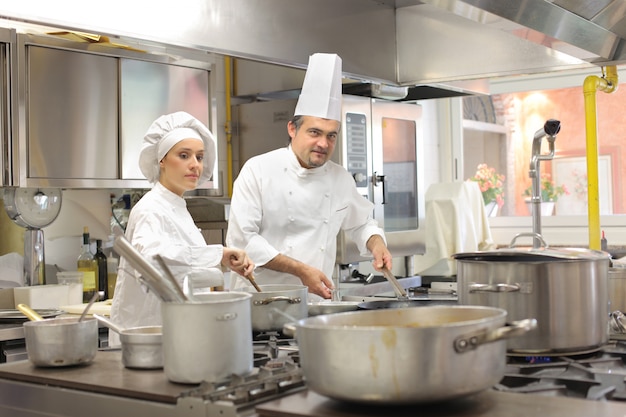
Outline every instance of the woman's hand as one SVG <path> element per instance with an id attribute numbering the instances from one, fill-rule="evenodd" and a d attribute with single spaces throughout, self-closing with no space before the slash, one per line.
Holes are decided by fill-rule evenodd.
<path id="1" fill-rule="evenodd" d="M 254 271 L 255 265 L 253 261 L 248 257 L 245 251 L 239 249 L 224 247 L 222 261 L 222 265 L 226 267 L 240 275 L 247 277 Z"/>

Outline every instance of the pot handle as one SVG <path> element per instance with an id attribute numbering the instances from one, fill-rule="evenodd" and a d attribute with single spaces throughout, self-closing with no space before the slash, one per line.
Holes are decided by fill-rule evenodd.
<path id="1" fill-rule="evenodd" d="M 259 300 L 255 300 L 253 301 L 253 305 L 267 305 L 273 303 L 271 302 L 280 301 L 286 301 L 290 304 L 298 304 L 303 300 L 299 297 L 295 297 L 279 296 L 272 296 L 274 297 L 270 297 L 263 299 Z"/>
<path id="2" fill-rule="evenodd" d="M 475 292 L 518 292 L 521 290 L 521 286 L 518 284 L 506 284 L 502 283 L 494 284 L 487 284 L 471 283 L 468 287 L 470 293 Z"/>
<path id="3" fill-rule="evenodd" d="M 518 233 L 518 234 L 514 236 L 510 243 L 509 248 L 514 248 L 516 240 L 520 237 L 532 237 L 535 239 L 539 240 L 543 248 L 547 249 L 549 246 L 543 238 L 542 234 L 536 233 Z"/>
<path id="4" fill-rule="evenodd" d="M 511 322 L 511 324 L 492 330 L 481 330 L 458 337 L 454 341 L 454 348 L 457 353 L 461 353 L 475 349 L 480 345 L 514 337 L 520 336 L 537 327 L 537 320 L 533 318 Z"/>

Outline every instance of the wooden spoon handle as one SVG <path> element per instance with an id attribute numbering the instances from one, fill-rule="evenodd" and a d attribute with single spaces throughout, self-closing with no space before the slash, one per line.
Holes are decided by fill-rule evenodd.
<path id="1" fill-rule="evenodd" d="M 246 277 L 257 291 L 258 292 L 262 292 L 261 288 L 257 284 L 253 273 L 250 273 L 250 275 Z"/>

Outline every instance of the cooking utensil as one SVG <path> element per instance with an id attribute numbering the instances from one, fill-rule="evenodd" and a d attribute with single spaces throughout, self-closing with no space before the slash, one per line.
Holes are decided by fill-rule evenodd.
<path id="1" fill-rule="evenodd" d="M 243 292 L 221 292 L 217 291 L 196 295 L 197 301 L 181 302 L 165 302 L 160 305 L 163 319 L 163 341 L 164 371 L 168 379 L 173 382 L 183 383 L 218 382 L 235 375 L 245 375 L 253 370 L 253 352 L 251 318 L 251 294 Z"/>
<path id="2" fill-rule="evenodd" d="M 257 291 L 258 292 L 262 292 L 262 290 L 256 282 L 254 274 L 252 272 L 249 274 L 250 275 L 246 277 Z"/>
<path id="3" fill-rule="evenodd" d="M 48 367 L 60 367 L 90 363 L 95 357 L 98 345 L 98 328 L 96 319 L 90 318 L 81 321 L 75 317 L 44 319 L 26 305 L 21 304 L 16 307 L 32 320 L 23 324 L 28 358 L 35 366 Z"/>
<path id="4" fill-rule="evenodd" d="M 506 369 L 506 338 L 521 336 L 536 326 L 536 321 L 529 319 L 506 325 L 506 310 L 477 306 L 432 307 L 350 312 L 312 317 L 285 326 L 285 332 L 294 327 L 299 349 L 300 363 L 309 389 L 328 397 L 344 401 L 380 404 L 405 404 L 438 401 L 469 395 L 490 388 L 500 381 Z"/>
<path id="5" fill-rule="evenodd" d="M 177 292 L 177 297 L 181 298 L 183 301 L 188 299 L 182 290 L 179 285 L 174 275 L 171 270 L 162 257 L 158 253 L 154 257 L 163 269 L 165 273 L 165 277 L 169 282 L 169 286 Z M 191 292 L 193 296 L 193 291 L 191 291 Z"/>
<path id="6" fill-rule="evenodd" d="M 396 278 L 387 267 L 382 267 L 381 271 L 386 279 L 391 283 L 393 288 L 397 295 L 398 300 L 408 300 L 408 296 L 405 290 L 400 284 Z"/>
<path id="7" fill-rule="evenodd" d="M 45 319 L 38 313 L 25 304 L 21 303 L 17 305 L 17 309 L 23 313 L 29 320 L 36 321 L 40 321 Z"/>
<path id="8" fill-rule="evenodd" d="M 0 324 L 22 323 L 30 319 L 22 312 L 17 308 L 15 309 L 0 309 Z M 34 309 L 34 311 L 44 318 L 53 318 L 65 313 L 63 310 L 55 309 Z"/>
<path id="9" fill-rule="evenodd" d="M 177 285 L 174 286 L 171 281 L 163 276 L 160 271 L 147 261 L 132 245 L 123 235 L 118 235 L 114 241 L 114 248 L 117 253 L 125 258 L 129 264 L 141 274 L 139 280 L 153 291 L 163 301 L 170 301 L 183 302 L 187 299 L 182 292 L 181 288 Z"/>
<path id="10" fill-rule="evenodd" d="M 117 333 L 121 335 L 124 329 L 120 327 L 112 321 L 103 316 L 97 314 L 93 314 L 93 317 L 97 319 L 99 322 L 103 324 L 110 329 Z"/>
<path id="11" fill-rule="evenodd" d="M 507 342 L 510 354 L 539 354 L 547 356 L 587 352 L 597 350 L 609 341 L 609 305 L 608 282 L 609 255 L 603 252 L 579 248 L 552 248 L 542 247 L 537 249 L 514 247 L 515 239 L 509 248 L 492 251 L 453 254 L 457 261 L 457 280 L 459 305 L 479 305 L 507 309 L 510 320 L 518 320 L 530 316 L 537 318 L 538 328 L 523 338 L 512 339 Z"/>
<path id="12" fill-rule="evenodd" d="M 93 305 L 95 301 L 99 299 L 100 295 L 98 291 L 96 291 L 92 296 L 84 310 L 81 315 L 78 322 L 82 322 L 86 315 Z"/>
<path id="13" fill-rule="evenodd" d="M 162 326 L 146 326 L 123 329 L 113 322 L 103 316 L 94 314 L 93 317 L 106 326 L 120 335 L 123 365 L 128 368 L 145 369 L 158 369 L 163 367 L 162 330 Z"/>
<path id="14" fill-rule="evenodd" d="M 240 290 L 250 293 L 252 297 L 251 302 L 251 318 L 252 330 L 260 332 L 282 330 L 283 327 L 289 320 L 283 316 L 276 314 L 272 309 L 277 308 L 289 316 L 299 319 L 308 317 L 308 309 L 307 300 L 308 288 L 303 285 L 264 284 L 260 286 L 263 292 L 257 292 L 254 288 L 248 287 Z"/>

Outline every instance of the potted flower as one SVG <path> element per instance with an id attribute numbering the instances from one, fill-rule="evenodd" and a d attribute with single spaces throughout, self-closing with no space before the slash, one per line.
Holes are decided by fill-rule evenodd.
<path id="1" fill-rule="evenodd" d="M 570 195 L 569 191 L 565 185 L 556 186 L 549 173 L 542 173 L 540 181 L 541 193 L 541 202 L 557 202 L 559 197 L 563 195 Z M 529 199 L 532 197 L 532 184 L 524 191 L 523 195 Z"/>
<path id="2" fill-rule="evenodd" d="M 567 188 L 564 184 L 556 186 L 549 173 L 542 173 L 540 178 L 541 198 L 541 215 L 552 215 L 554 210 L 554 206 L 560 196 L 570 194 Z M 524 191 L 523 196 L 526 197 L 526 202 L 530 213 L 532 213 L 531 199 L 532 195 L 532 184 Z"/>
<path id="3" fill-rule="evenodd" d="M 481 191 L 484 203 L 487 207 L 491 202 L 499 208 L 504 204 L 504 198 L 503 183 L 505 176 L 496 172 L 495 168 L 491 167 L 484 163 L 478 165 L 475 175 L 468 180 L 477 182 Z"/>

